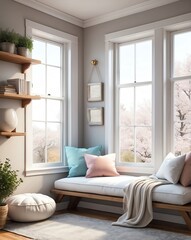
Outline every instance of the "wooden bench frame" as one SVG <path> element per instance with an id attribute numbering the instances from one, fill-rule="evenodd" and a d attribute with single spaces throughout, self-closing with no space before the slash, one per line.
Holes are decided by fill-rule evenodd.
<path id="1" fill-rule="evenodd" d="M 68 210 L 72 210 L 76 208 L 78 204 L 82 197 L 83 198 L 92 199 L 101 200 L 114 202 L 123 203 L 123 197 L 119 197 L 113 196 L 104 195 L 89 193 L 79 192 L 73 191 L 61 190 L 53 188 L 51 191 L 51 193 L 55 194 L 56 197 L 55 200 L 57 203 L 61 202 L 64 198 L 64 197 L 68 196 L 70 197 L 69 201 Z M 191 230 L 191 217 L 189 213 L 191 213 L 191 203 L 184 205 L 169 204 L 167 203 L 153 202 L 153 207 L 155 208 L 173 210 L 178 211 L 183 218 L 189 230 Z"/>

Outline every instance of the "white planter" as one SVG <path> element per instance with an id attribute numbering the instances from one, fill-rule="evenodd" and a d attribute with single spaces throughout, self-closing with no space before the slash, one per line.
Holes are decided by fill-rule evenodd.
<path id="1" fill-rule="evenodd" d="M 23 56 L 28 57 L 29 55 L 29 49 L 28 49 L 24 47 L 18 47 L 17 50 L 17 54 Z"/>
<path id="2" fill-rule="evenodd" d="M 1 51 L 8 52 L 14 54 L 15 52 L 15 44 L 13 43 L 6 42 L 2 42 L 1 41 L 0 46 Z"/>
<path id="3" fill-rule="evenodd" d="M 18 120 L 16 112 L 14 109 L 4 108 L 0 108 L 0 131 L 10 132 L 14 130 L 16 127 L 18 123 Z"/>

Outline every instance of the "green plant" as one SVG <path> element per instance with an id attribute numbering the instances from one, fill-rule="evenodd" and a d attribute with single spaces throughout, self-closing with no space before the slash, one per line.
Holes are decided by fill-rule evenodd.
<path id="1" fill-rule="evenodd" d="M 13 193 L 23 180 L 20 178 L 19 178 L 17 174 L 18 170 L 12 170 L 10 162 L 10 160 L 6 158 L 5 162 L 0 162 L 0 205 L 5 205 L 5 199 Z"/>
<path id="2" fill-rule="evenodd" d="M 8 29 L 4 30 L 0 29 L 0 42 L 5 42 L 14 43 L 16 45 L 18 44 L 19 36 L 20 35 L 13 31 L 12 29 L 11 31 Z"/>
<path id="3" fill-rule="evenodd" d="M 19 36 L 17 47 L 24 47 L 28 49 L 29 49 L 30 53 L 32 51 L 33 47 L 33 41 L 30 37 L 24 36 Z"/>

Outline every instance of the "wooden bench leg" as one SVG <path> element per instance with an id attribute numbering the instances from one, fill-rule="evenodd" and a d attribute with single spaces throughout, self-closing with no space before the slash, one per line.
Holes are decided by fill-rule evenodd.
<path id="1" fill-rule="evenodd" d="M 55 200 L 56 203 L 58 203 L 62 202 L 63 198 L 64 200 L 64 195 L 60 194 L 57 194 Z"/>
<path id="2" fill-rule="evenodd" d="M 70 202 L 69 200 L 68 210 L 72 210 L 76 209 L 81 198 L 79 197 L 74 197 L 70 196 Z"/>
<path id="3" fill-rule="evenodd" d="M 184 211 L 180 211 L 181 214 L 186 224 L 189 229 L 190 231 L 191 229 L 191 218 L 189 212 Z"/>

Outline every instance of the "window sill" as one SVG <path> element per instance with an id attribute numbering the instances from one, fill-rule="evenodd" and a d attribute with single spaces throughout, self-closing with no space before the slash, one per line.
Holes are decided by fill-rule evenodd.
<path id="1" fill-rule="evenodd" d="M 54 174 L 68 172 L 68 167 L 50 167 L 52 168 L 48 167 L 50 168 L 33 168 L 26 170 L 25 175 L 28 176 L 42 175 L 49 174 Z"/>
<path id="2" fill-rule="evenodd" d="M 149 167 L 142 167 L 136 166 L 138 167 L 132 166 L 123 166 L 125 165 L 121 166 L 123 165 L 119 166 L 116 167 L 118 172 L 123 174 L 138 175 L 149 175 L 154 174 L 155 171 L 153 166 Z"/>

